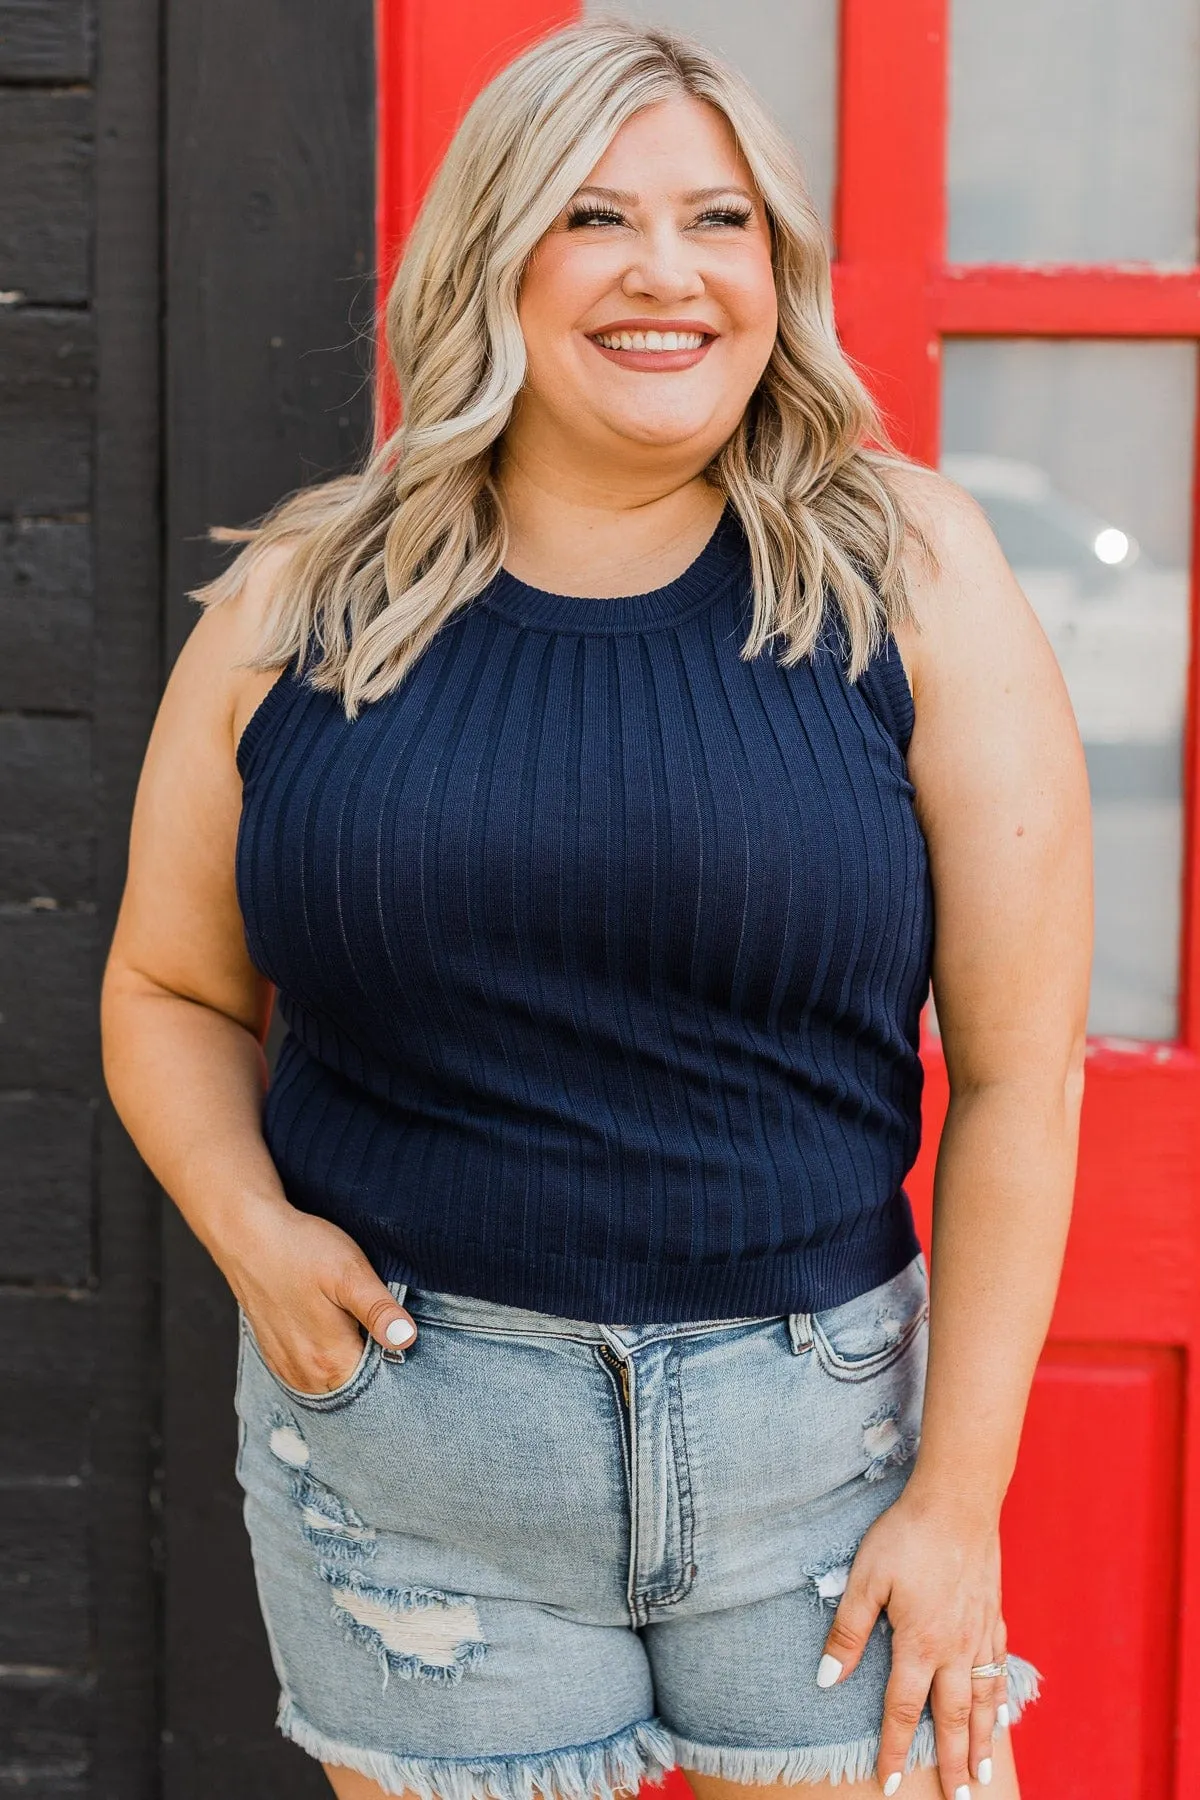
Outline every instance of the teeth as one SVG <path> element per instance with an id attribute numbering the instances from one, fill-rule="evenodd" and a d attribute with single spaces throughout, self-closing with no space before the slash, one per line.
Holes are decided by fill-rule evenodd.
<path id="1" fill-rule="evenodd" d="M 616 333 L 594 333 L 597 342 L 609 348 L 649 352 L 694 349 L 701 347 L 705 340 L 702 333 L 648 330 Z"/>

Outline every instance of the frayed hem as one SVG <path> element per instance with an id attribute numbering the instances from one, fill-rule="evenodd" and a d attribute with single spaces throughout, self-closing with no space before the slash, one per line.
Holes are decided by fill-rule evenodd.
<path id="1" fill-rule="evenodd" d="M 683 1769 L 744 1784 L 763 1785 L 826 1781 L 832 1784 L 866 1781 L 875 1774 L 881 1739 L 880 1730 L 859 1739 L 841 1744 L 807 1746 L 797 1749 L 753 1749 L 702 1744 L 673 1735 L 675 1757 Z M 1026 1705 L 1039 1697 L 1042 1676 L 1033 1664 L 1010 1654 L 1008 1660 L 1007 1695 L 1011 1724 L 1019 1718 Z M 923 1716 L 914 1733 L 906 1764 L 906 1773 L 920 1766 L 937 1766 L 934 1720 Z"/>
<path id="2" fill-rule="evenodd" d="M 320 1761 L 353 1769 L 377 1783 L 388 1795 L 412 1792 L 424 1800 L 538 1800 L 617 1800 L 622 1792 L 634 1793 L 644 1782 L 659 1784 L 675 1762 L 671 1734 L 655 1720 L 645 1720 L 598 1742 L 526 1755 L 448 1759 L 413 1758 L 341 1743 L 318 1730 L 300 1713 L 288 1695 L 281 1693 L 276 1723 L 281 1733 Z"/>

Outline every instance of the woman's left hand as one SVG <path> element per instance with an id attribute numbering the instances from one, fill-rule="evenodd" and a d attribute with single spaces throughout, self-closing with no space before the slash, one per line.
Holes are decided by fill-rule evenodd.
<path id="1" fill-rule="evenodd" d="M 968 1800 L 971 1775 L 985 1785 L 991 1778 L 991 1757 L 997 1706 L 1006 1700 L 1005 1676 L 971 1678 L 971 1666 L 1005 1660 L 1006 1633 L 1001 1610 L 999 1521 L 974 1517 L 965 1501 L 958 1507 L 950 1496 L 931 1504 L 909 1484 L 897 1501 L 874 1521 L 861 1541 L 827 1638 L 817 1685 L 828 1686 L 846 1678 L 859 1662 L 881 1609 L 886 1608 L 893 1634 L 891 1672 L 885 1694 L 877 1775 L 885 1794 L 895 1794 L 926 1699 L 931 1702 L 940 1777 L 946 1800 Z"/>

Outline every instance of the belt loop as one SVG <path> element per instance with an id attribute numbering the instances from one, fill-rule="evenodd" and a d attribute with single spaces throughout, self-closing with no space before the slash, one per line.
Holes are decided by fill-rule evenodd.
<path id="1" fill-rule="evenodd" d="M 811 1312 L 794 1312 L 788 1315 L 788 1326 L 793 1354 L 799 1354 L 810 1349 L 813 1342 Z"/>

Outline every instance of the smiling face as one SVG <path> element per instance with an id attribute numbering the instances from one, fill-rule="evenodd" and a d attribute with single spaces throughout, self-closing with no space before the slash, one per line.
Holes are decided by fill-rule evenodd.
<path id="1" fill-rule="evenodd" d="M 622 127 L 583 185 L 536 247 L 524 276 L 517 308 L 529 358 L 526 380 L 506 434 L 509 451 L 566 469 L 576 465 L 596 474 L 630 465 L 690 476 L 705 467 L 734 431 L 771 355 L 777 328 L 777 306 L 767 213 L 728 122 L 717 109 L 688 95 L 646 107 Z"/>

